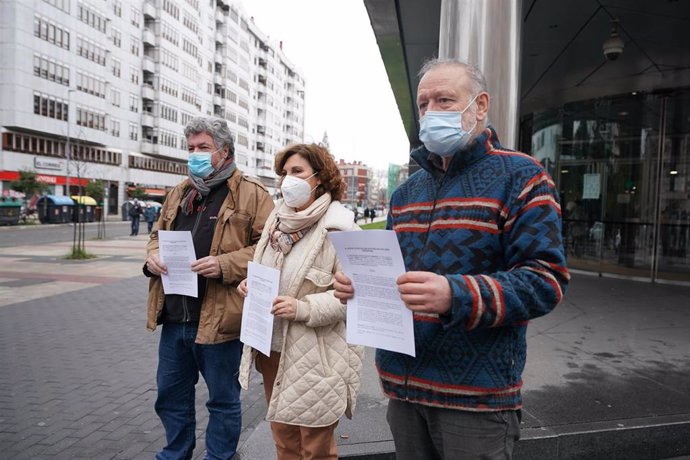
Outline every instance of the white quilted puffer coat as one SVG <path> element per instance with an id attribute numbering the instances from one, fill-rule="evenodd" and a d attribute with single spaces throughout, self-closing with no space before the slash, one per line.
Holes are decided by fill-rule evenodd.
<path id="1" fill-rule="evenodd" d="M 354 223 L 353 213 L 345 208 L 340 202 L 334 201 L 321 219 L 292 249 L 284 259 L 280 279 L 282 292 L 297 299 L 298 305 L 295 321 L 284 321 L 282 352 L 271 399 L 269 403 L 266 420 L 301 426 L 319 427 L 333 424 L 344 414 L 350 419 L 354 411 L 360 382 L 363 353 L 363 347 L 346 344 L 346 308 L 333 294 L 334 274 L 340 267 L 335 250 L 327 237 L 328 231 L 343 231 L 359 229 Z M 240 366 L 239 384 L 246 390 L 256 350 L 245 345 Z M 282 203 L 278 202 L 273 212 L 267 220 L 254 256 L 254 262 L 260 261 L 268 243 L 268 232 Z"/>

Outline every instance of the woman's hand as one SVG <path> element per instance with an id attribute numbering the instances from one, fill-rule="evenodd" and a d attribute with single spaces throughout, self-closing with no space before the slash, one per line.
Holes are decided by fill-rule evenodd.
<path id="1" fill-rule="evenodd" d="M 339 299 L 342 304 L 347 304 L 347 300 L 354 298 L 354 287 L 352 286 L 352 282 L 342 271 L 338 271 L 335 273 L 334 290 L 334 296 Z"/>
<path id="2" fill-rule="evenodd" d="M 241 281 L 237 287 L 238 292 L 244 297 L 247 297 L 248 293 L 247 280 L 245 277 L 245 279 Z"/>
<path id="3" fill-rule="evenodd" d="M 274 299 L 273 303 L 273 307 L 271 312 L 274 316 L 290 320 L 294 320 L 296 318 L 297 304 L 297 299 L 287 296 L 279 296 Z"/>
<path id="4" fill-rule="evenodd" d="M 151 274 L 155 276 L 159 276 L 162 274 L 167 274 L 167 267 L 162 261 L 159 256 L 159 252 L 153 252 L 147 257 L 146 264 L 146 268 Z"/>

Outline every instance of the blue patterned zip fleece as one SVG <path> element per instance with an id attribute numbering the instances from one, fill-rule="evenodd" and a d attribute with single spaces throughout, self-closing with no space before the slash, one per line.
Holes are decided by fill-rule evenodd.
<path id="1" fill-rule="evenodd" d="M 527 155 L 501 148 L 494 129 L 488 128 L 464 150 L 456 153 L 446 173 L 431 162 L 427 149 L 420 147 L 411 156 L 422 167 L 393 193 L 387 227 L 397 233 L 407 270 L 429 271 L 447 276 L 452 292 L 451 310 L 446 315 L 414 314 L 416 357 L 377 349 L 376 362 L 384 391 L 389 397 L 430 406 L 473 411 L 494 411 L 521 408 L 522 402 L 520 392 L 526 355 L 526 332 L 528 321 L 549 312 L 561 301 L 569 279 L 562 242 L 560 208 L 553 180 L 535 159 Z"/>

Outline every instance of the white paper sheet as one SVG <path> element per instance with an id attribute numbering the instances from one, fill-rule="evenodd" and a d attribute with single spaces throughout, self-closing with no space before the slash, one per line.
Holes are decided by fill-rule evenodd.
<path id="1" fill-rule="evenodd" d="M 240 336 L 240 340 L 245 344 L 250 346 L 269 357 L 272 338 L 274 317 L 271 313 L 273 300 L 278 296 L 280 279 L 280 271 L 254 262 L 249 262 L 247 282 L 248 294 L 244 301 Z"/>
<path id="2" fill-rule="evenodd" d="M 190 231 L 158 231 L 159 245 L 159 255 L 167 267 L 167 274 L 162 275 L 163 288 L 165 294 L 178 294 L 193 297 L 198 297 L 198 289 L 197 274 L 191 270 L 191 263 L 196 260 L 195 251 Z"/>
<path id="3" fill-rule="evenodd" d="M 415 356 L 414 328 L 412 312 L 406 308 L 397 289 L 396 279 L 406 272 L 397 237 L 393 231 L 381 230 L 367 230 L 369 231 L 331 232 L 329 236 L 337 252 L 345 273 L 352 281 L 354 289 L 354 298 L 348 301 L 347 318 L 347 341 L 352 344 L 364 345 Z"/>

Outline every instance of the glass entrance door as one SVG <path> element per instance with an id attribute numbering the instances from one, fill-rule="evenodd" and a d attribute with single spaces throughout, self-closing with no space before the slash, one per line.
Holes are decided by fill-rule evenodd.
<path id="1" fill-rule="evenodd" d="M 678 91 L 667 94 L 635 93 L 567 104 L 562 107 L 533 115 L 528 126 L 533 154 L 547 167 L 559 186 L 564 224 L 564 234 L 569 266 L 577 269 L 657 280 L 690 281 L 690 255 L 687 250 L 689 234 L 690 191 L 688 185 L 690 178 L 690 91 Z"/>

